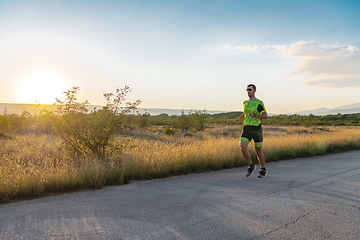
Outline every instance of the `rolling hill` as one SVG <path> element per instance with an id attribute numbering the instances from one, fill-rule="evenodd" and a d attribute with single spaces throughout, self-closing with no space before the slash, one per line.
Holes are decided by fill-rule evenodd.
<path id="1" fill-rule="evenodd" d="M 286 114 L 291 115 L 296 114 L 303 115 L 311 115 L 309 114 L 318 115 L 335 115 L 339 113 L 341 114 L 345 114 L 360 113 L 360 103 L 353 103 L 355 104 L 344 105 L 334 108 L 320 108 L 309 110 L 297 112 L 289 113 Z"/>

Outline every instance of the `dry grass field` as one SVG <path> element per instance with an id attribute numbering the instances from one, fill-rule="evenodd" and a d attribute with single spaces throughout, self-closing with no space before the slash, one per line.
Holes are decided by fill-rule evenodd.
<path id="1" fill-rule="evenodd" d="M 100 161 L 95 159 L 74 159 L 62 145 L 57 137 L 50 135 L 18 135 L 0 138 L 1 147 L 0 152 L 0 202 L 4 203 L 13 200 L 24 199 L 83 189 L 100 188 L 107 185 L 121 184 L 134 180 L 150 179 L 175 175 L 237 167 L 246 165 L 239 148 L 240 126 L 213 126 L 205 129 L 205 131 L 185 134 L 179 131 L 173 136 L 168 136 L 162 133 L 163 127 L 154 127 L 146 129 L 135 129 L 129 130 L 127 141 L 127 147 L 121 155 L 114 156 L 110 159 Z M 326 154 L 330 153 L 360 149 L 360 127 L 320 127 L 306 128 L 298 126 L 264 126 L 264 151 L 268 161 L 273 161 Z"/>

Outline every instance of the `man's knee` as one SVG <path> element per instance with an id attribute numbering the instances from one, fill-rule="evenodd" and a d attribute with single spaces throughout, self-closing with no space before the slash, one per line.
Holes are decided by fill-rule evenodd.
<path id="1" fill-rule="evenodd" d="M 255 147 L 255 150 L 256 154 L 262 154 L 262 147 Z"/>
<path id="2" fill-rule="evenodd" d="M 247 151 L 248 147 L 248 143 L 243 141 L 241 141 L 240 146 L 241 150 L 243 151 Z"/>
<path id="3" fill-rule="evenodd" d="M 241 151 L 243 152 L 247 152 L 248 151 L 248 147 L 246 146 L 241 146 Z"/>

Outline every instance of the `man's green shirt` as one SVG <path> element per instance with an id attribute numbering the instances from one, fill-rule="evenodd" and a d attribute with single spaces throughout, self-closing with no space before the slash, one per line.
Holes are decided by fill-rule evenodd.
<path id="1" fill-rule="evenodd" d="M 260 114 L 266 111 L 264 103 L 260 100 L 258 99 L 256 99 L 252 101 L 246 100 L 243 102 L 244 110 L 244 120 L 243 125 L 245 126 L 249 125 L 253 126 L 257 126 L 260 125 L 261 121 L 259 118 L 255 117 L 251 117 L 248 115 L 249 113 Z"/>

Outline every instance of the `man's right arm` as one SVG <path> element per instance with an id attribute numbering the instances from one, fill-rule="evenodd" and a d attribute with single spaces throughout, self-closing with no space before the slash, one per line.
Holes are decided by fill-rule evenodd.
<path id="1" fill-rule="evenodd" d="M 234 119 L 234 122 L 237 122 L 244 117 L 244 113 L 242 114 L 238 117 Z"/>

